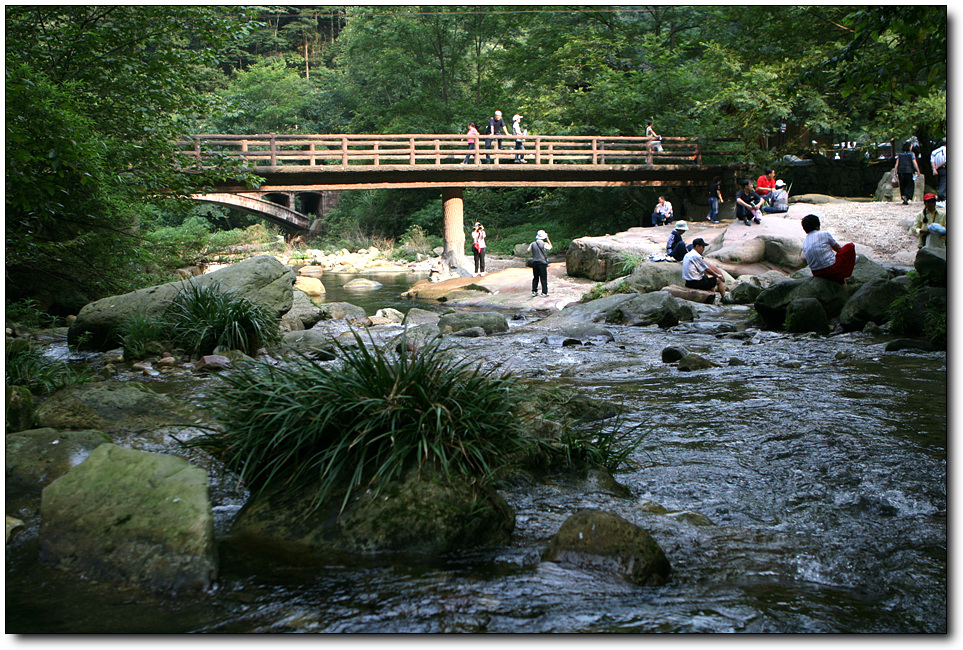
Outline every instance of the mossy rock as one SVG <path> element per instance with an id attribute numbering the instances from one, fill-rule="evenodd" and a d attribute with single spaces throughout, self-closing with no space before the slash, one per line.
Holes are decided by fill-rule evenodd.
<path id="1" fill-rule="evenodd" d="M 5 433 L 17 432 L 32 428 L 36 418 L 33 395 L 26 386 L 6 386 L 5 397 Z"/>

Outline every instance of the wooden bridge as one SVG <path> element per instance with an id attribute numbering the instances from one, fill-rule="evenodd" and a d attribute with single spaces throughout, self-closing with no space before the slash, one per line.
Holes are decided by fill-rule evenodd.
<path id="1" fill-rule="evenodd" d="M 543 187 L 707 187 L 717 175 L 729 182 L 741 165 L 742 153 L 731 148 L 736 140 L 667 137 L 661 138 L 621 136 L 478 136 L 474 147 L 469 147 L 467 136 L 454 134 L 330 135 L 245 135 L 203 134 L 178 142 L 181 158 L 193 161 L 182 169 L 187 173 L 218 157 L 241 160 L 243 169 L 265 179 L 257 189 L 229 181 L 212 189 L 221 196 L 213 202 L 230 205 L 224 194 L 242 195 L 256 199 L 278 193 L 321 192 L 328 190 L 416 188 L 438 188 L 442 192 L 446 251 L 452 252 L 452 262 L 463 262 L 464 239 L 462 198 L 464 188 Z M 262 215 L 296 233 L 312 222 L 311 215 L 270 213 L 266 209 Z M 244 202 L 244 210 L 257 212 L 257 204 Z M 197 200 L 210 200 L 210 196 L 194 195 Z"/>

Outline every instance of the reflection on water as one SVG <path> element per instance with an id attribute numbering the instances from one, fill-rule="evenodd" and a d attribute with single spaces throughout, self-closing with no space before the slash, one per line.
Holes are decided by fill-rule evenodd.
<path id="1" fill-rule="evenodd" d="M 616 343 L 597 347 L 553 347 L 542 342 L 546 332 L 515 327 L 511 336 L 459 340 L 467 353 L 490 362 L 506 360 L 547 382 L 568 385 L 623 407 L 629 424 L 642 423 L 647 436 L 618 480 L 631 489 L 631 498 L 620 498 L 578 482 L 558 481 L 502 491 L 518 515 L 512 545 L 432 559 L 315 557 L 293 562 L 274 557 L 252 557 L 223 543 L 219 585 L 210 594 L 163 596 L 98 584 L 36 564 L 36 542 L 16 544 L 8 550 L 7 632 L 575 632 L 930 633 L 947 631 L 946 466 L 946 356 L 941 353 L 883 353 L 883 342 L 857 333 L 830 339 L 745 330 L 745 313 L 728 310 L 704 311 L 697 325 L 668 330 L 613 327 Z M 638 588 L 613 576 L 538 561 L 548 539 L 569 515 L 584 507 L 611 510 L 649 530 L 668 556 L 674 570 L 668 585 Z M 660 351 L 668 345 L 681 345 L 717 363 L 717 367 L 687 374 L 661 362 Z M 714 525 L 695 525 L 684 518 L 652 514 L 652 501 L 672 511 L 700 512 Z M 241 503 L 214 485 L 215 509 L 226 521 Z M 712 323 L 736 323 L 740 331 L 713 335 Z"/>
<path id="2" fill-rule="evenodd" d="M 378 309 L 390 307 L 405 313 L 414 306 L 424 309 L 430 306 L 404 298 L 400 295 L 418 281 L 427 277 L 426 273 L 381 273 L 360 275 L 340 273 L 326 273 L 319 277 L 325 288 L 324 302 L 347 302 L 364 308 L 368 316 L 373 316 Z M 360 277 L 380 283 L 382 287 L 372 290 L 352 290 L 343 288 L 346 283 Z"/>

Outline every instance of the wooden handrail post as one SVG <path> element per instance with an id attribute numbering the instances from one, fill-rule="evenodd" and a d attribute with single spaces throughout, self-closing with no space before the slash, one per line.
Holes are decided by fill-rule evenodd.
<path id="1" fill-rule="evenodd" d="M 272 134 L 270 138 L 270 158 L 272 167 L 277 166 L 277 142 L 276 135 Z"/>
<path id="2" fill-rule="evenodd" d="M 373 162 L 375 166 L 380 166 L 379 145 L 380 144 L 377 140 L 373 144 L 373 149 L 374 155 Z"/>
<path id="3" fill-rule="evenodd" d="M 341 139 L 341 157 L 343 167 L 348 165 L 348 138 L 343 136 Z"/>
<path id="4" fill-rule="evenodd" d="M 536 149 L 535 156 L 535 164 L 541 164 L 541 152 L 542 148 L 541 144 L 541 137 L 536 135 L 535 140 L 535 145 Z"/>
<path id="5" fill-rule="evenodd" d="M 416 165 L 415 152 L 415 141 L 412 136 L 409 140 L 409 165 Z"/>
<path id="6" fill-rule="evenodd" d="M 440 151 L 440 140 L 434 138 L 433 143 L 434 141 L 435 160 L 435 164 L 440 164 L 441 160 Z"/>
<path id="7" fill-rule="evenodd" d="M 309 145 L 309 166 L 316 166 L 316 143 L 312 141 Z"/>
<path id="8" fill-rule="evenodd" d="M 594 136 L 591 141 L 592 147 L 592 165 L 598 164 L 598 139 Z"/>

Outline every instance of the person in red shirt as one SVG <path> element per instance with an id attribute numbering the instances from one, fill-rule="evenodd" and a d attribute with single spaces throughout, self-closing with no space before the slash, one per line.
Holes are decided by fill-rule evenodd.
<path id="1" fill-rule="evenodd" d="M 468 150 L 474 150 L 476 146 L 477 135 L 479 137 L 479 132 L 475 124 L 472 121 L 469 125 L 469 129 L 467 133 Z M 473 159 L 473 154 L 469 151 L 461 164 L 464 165 L 469 163 Z"/>
<path id="2" fill-rule="evenodd" d="M 767 168 L 764 173 L 764 174 L 759 177 L 756 184 L 756 193 L 768 203 L 770 199 L 771 193 L 776 188 L 775 179 L 775 173 L 773 169 Z"/>

